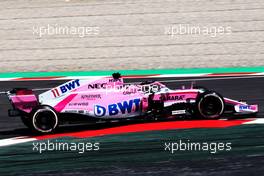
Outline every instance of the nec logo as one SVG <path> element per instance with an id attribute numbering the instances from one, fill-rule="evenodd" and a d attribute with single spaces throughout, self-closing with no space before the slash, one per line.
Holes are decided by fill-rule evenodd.
<path id="1" fill-rule="evenodd" d="M 80 80 L 78 79 L 73 81 L 72 81 L 63 85 L 59 87 L 60 93 L 57 88 L 53 89 L 52 92 L 55 98 L 56 97 L 60 96 L 60 95 L 72 90 L 78 87 L 80 87 Z"/>
<path id="2" fill-rule="evenodd" d="M 105 116 L 108 110 L 108 115 L 111 116 L 119 114 L 121 112 L 123 114 L 127 113 L 131 113 L 134 105 L 135 109 L 134 110 L 135 112 L 140 110 L 140 99 L 132 99 L 134 100 L 125 101 L 121 103 L 121 102 L 115 104 L 111 104 L 106 107 L 108 108 L 99 105 L 95 105 L 94 108 L 94 112 L 95 116 L 100 117 Z"/>
<path id="3" fill-rule="evenodd" d="M 106 89 L 106 87 L 107 83 L 96 83 L 94 84 L 90 84 L 88 85 L 88 89 Z"/>

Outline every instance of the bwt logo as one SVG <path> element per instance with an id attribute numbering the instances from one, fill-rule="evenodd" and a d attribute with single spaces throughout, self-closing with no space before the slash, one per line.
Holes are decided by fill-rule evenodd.
<path id="1" fill-rule="evenodd" d="M 132 99 L 134 100 L 125 101 L 121 103 L 121 102 L 115 104 L 111 104 L 106 107 L 108 108 L 99 105 L 95 105 L 94 108 L 94 112 L 95 116 L 100 117 L 105 116 L 108 111 L 109 116 L 111 116 L 119 114 L 121 112 L 123 114 L 127 113 L 131 113 L 132 111 L 133 106 L 135 106 L 135 112 L 140 110 L 140 99 Z"/>
<path id="2" fill-rule="evenodd" d="M 73 81 L 72 81 L 63 85 L 59 87 L 60 91 L 60 93 L 57 88 L 53 89 L 52 92 L 54 96 L 55 97 L 59 97 L 60 95 L 72 90 L 78 87 L 80 87 L 80 80 L 78 79 Z"/>
<path id="3" fill-rule="evenodd" d="M 247 105 L 242 105 L 238 108 L 240 108 L 240 110 L 251 110 L 251 106 Z"/>
<path id="4" fill-rule="evenodd" d="M 64 93 L 65 93 L 74 89 L 80 86 L 80 80 L 75 80 L 73 81 L 68 83 L 60 87 L 61 92 Z"/>

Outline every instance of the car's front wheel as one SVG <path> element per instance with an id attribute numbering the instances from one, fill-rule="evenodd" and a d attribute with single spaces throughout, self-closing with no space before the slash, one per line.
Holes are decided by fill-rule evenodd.
<path id="1" fill-rule="evenodd" d="M 221 117 L 223 115 L 225 107 L 225 103 L 224 100 L 221 95 L 215 92 L 211 92 L 209 91 L 202 94 L 197 98 L 196 103 L 196 110 L 198 115 L 203 118 L 210 119 L 217 119 Z"/>

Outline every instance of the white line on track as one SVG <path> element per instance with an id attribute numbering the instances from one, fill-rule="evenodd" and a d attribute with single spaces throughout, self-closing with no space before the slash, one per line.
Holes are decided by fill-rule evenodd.
<path id="1" fill-rule="evenodd" d="M 243 124 L 264 124 L 264 119 L 263 118 L 261 119 L 256 119 L 252 121 L 246 122 Z"/>
<path id="2" fill-rule="evenodd" d="M 31 90 L 35 91 L 46 91 L 51 89 L 53 88 L 38 88 L 34 89 Z M 7 91 L 3 91 L 1 92 L 0 93 L 1 94 L 7 94 Z"/>
<path id="3" fill-rule="evenodd" d="M 15 77 L 13 78 L 0 78 L 0 81 L 10 81 L 14 80 L 19 79 L 19 77 Z"/>
<path id="4" fill-rule="evenodd" d="M 19 136 L 21 137 L 17 137 L 5 139 L 1 139 L 0 142 L 0 147 L 8 146 L 18 144 L 29 142 L 35 141 L 38 139 L 33 138 L 25 137 L 27 136 L 23 137 L 25 136 Z"/>
<path id="5" fill-rule="evenodd" d="M 31 90 L 35 91 L 44 91 L 52 89 L 53 88 L 38 88 L 34 89 Z"/>

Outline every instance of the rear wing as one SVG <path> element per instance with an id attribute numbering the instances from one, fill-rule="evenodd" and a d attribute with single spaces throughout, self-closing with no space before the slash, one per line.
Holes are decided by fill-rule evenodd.
<path id="1" fill-rule="evenodd" d="M 17 116 L 21 114 L 29 114 L 35 107 L 39 105 L 39 103 L 37 97 L 34 93 L 33 90 L 22 88 L 16 88 L 12 90 L 7 92 L 7 95 L 11 104 L 13 108 L 14 109 L 9 110 L 9 116 Z"/>

